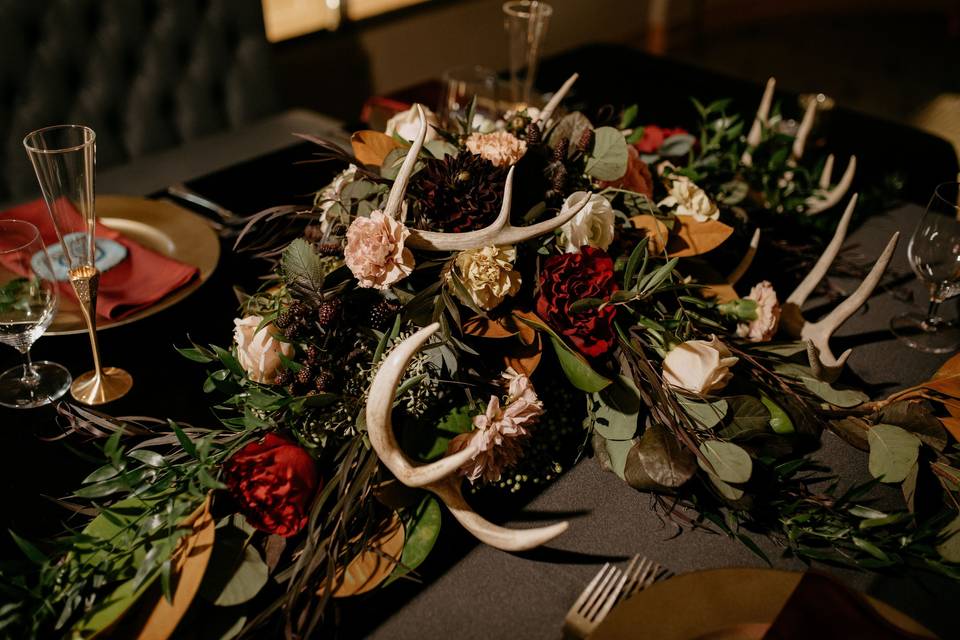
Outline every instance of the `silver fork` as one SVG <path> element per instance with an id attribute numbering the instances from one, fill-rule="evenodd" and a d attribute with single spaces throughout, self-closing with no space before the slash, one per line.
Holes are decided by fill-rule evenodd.
<path id="1" fill-rule="evenodd" d="M 563 629 L 565 638 L 585 638 L 591 634 L 617 603 L 650 586 L 656 581 L 662 570 L 661 565 L 635 554 L 624 571 L 606 562 L 580 595 L 565 617 Z"/>

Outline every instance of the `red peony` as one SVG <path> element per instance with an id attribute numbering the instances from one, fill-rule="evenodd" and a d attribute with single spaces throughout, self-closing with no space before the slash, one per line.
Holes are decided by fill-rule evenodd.
<path id="1" fill-rule="evenodd" d="M 675 128 L 663 128 L 656 125 L 648 125 L 644 127 L 642 138 L 633 144 L 640 153 L 649 154 L 656 153 L 665 140 L 670 137 L 677 134 L 687 134 L 688 132 L 684 129 L 679 127 Z"/>
<path id="2" fill-rule="evenodd" d="M 639 151 L 633 146 L 628 146 L 628 164 L 626 172 L 620 179 L 610 182 L 600 181 L 599 186 L 603 188 L 612 187 L 627 189 L 645 195 L 649 198 L 653 199 L 653 178 L 649 167 L 640 157 Z"/>
<path id="3" fill-rule="evenodd" d="M 579 253 L 567 253 L 550 257 L 545 261 L 540 278 L 540 292 L 537 301 L 537 311 L 540 317 L 556 331 L 570 340 L 586 356 L 597 357 L 607 352 L 613 344 L 613 320 L 617 309 L 611 305 L 599 310 L 595 308 L 573 313 L 568 310 L 573 302 L 586 298 L 606 299 L 619 288 L 614 280 L 614 263 L 610 256 L 600 249 L 584 246 Z"/>
<path id="4" fill-rule="evenodd" d="M 261 531 L 286 537 L 293 536 L 305 526 L 311 502 L 322 483 L 317 473 L 314 460 L 307 451 L 290 440 L 271 433 L 261 442 L 251 442 L 233 455 L 223 466 L 224 477 L 229 490 L 240 506 L 249 523 Z"/>

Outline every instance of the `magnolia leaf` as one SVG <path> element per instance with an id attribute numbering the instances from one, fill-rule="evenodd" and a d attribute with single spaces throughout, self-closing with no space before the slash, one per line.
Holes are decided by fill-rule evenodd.
<path id="1" fill-rule="evenodd" d="M 721 245 L 733 232 L 733 228 L 721 222 L 715 220 L 697 221 L 693 216 L 676 216 L 677 223 L 667 248 L 669 254 L 673 257 L 687 257 L 699 255 L 710 251 Z"/>
<path id="2" fill-rule="evenodd" d="M 956 563 L 960 563 L 960 514 L 939 532 L 942 541 L 936 548 L 941 557 L 950 562 Z"/>
<path id="3" fill-rule="evenodd" d="M 393 138 L 381 132 L 368 130 L 354 132 L 351 137 L 351 144 L 354 155 L 361 164 L 380 166 L 391 151 L 400 147 L 399 143 Z"/>
<path id="4" fill-rule="evenodd" d="M 882 409 L 879 414 L 879 422 L 896 425 L 916 435 L 924 442 L 938 451 L 943 451 L 949 440 L 942 424 L 933 413 L 933 407 L 927 402 L 919 400 L 907 400 L 894 403 Z"/>
<path id="5" fill-rule="evenodd" d="M 208 564 L 207 572 L 200 587 L 200 594 L 215 605 L 226 607 L 244 603 L 255 597 L 267 582 L 269 570 L 260 553 L 255 547 L 247 543 L 249 536 L 231 524 L 219 529 L 215 546 Z"/>
<path id="6" fill-rule="evenodd" d="M 955 441 L 960 442 L 960 418 L 954 417 L 940 417 L 939 419 L 942 424 L 953 437 Z"/>
<path id="7" fill-rule="evenodd" d="M 373 536 L 367 540 L 362 550 L 343 568 L 338 568 L 334 582 L 341 584 L 332 595 L 336 598 L 348 597 L 368 592 L 380 585 L 392 574 L 397 567 L 405 545 L 405 532 L 399 517 L 394 513 L 392 518 Z M 323 584 L 317 593 L 322 596 Z"/>
<path id="8" fill-rule="evenodd" d="M 629 450 L 625 470 L 625 478 L 630 485 L 639 490 L 676 489 L 688 481 L 696 472 L 697 467 L 695 455 L 681 444 L 666 427 L 658 423 L 653 423 L 648 426 L 640 440 Z"/>
<path id="9" fill-rule="evenodd" d="M 441 526 L 442 515 L 438 500 L 433 495 L 426 495 L 405 523 L 404 545 L 399 563 L 384 584 L 385 586 L 417 568 L 426 559 L 433 547 L 438 537 Z"/>
<path id="10" fill-rule="evenodd" d="M 514 315 L 520 320 L 536 329 L 548 333 L 561 367 L 568 379 L 576 388 L 589 393 L 596 393 L 608 386 L 612 381 L 593 370 L 585 358 L 566 344 L 554 331 L 535 315 L 531 314 L 526 316 Z"/>
<path id="11" fill-rule="evenodd" d="M 585 166 L 585 173 L 599 180 L 612 181 L 622 178 L 627 171 L 628 161 L 628 151 L 627 144 L 623 135 L 620 131 L 612 127 L 600 127 L 595 130 L 593 148 Z"/>
<path id="12" fill-rule="evenodd" d="M 462 327 L 464 334 L 478 337 L 499 339 L 512 337 L 518 334 L 517 328 L 508 328 L 502 321 L 488 318 L 481 316 L 474 316 L 466 320 L 462 323 Z"/>
<path id="13" fill-rule="evenodd" d="M 647 214 L 631 216 L 630 221 L 635 228 L 643 230 L 648 241 L 647 246 L 649 253 L 654 255 L 661 254 L 667 245 L 669 238 L 669 230 L 665 224 L 659 219 L 652 215 Z"/>
<path id="14" fill-rule="evenodd" d="M 885 483 L 898 483 L 903 481 L 907 476 L 911 468 L 917 461 L 921 442 L 919 438 L 898 426 L 880 423 L 874 426 L 867 433 L 869 448 L 869 470 L 872 476 L 879 479 Z"/>
<path id="15" fill-rule="evenodd" d="M 843 408 L 851 408 L 859 405 L 869 400 L 868 396 L 860 390 L 850 389 L 836 389 L 828 383 L 816 378 L 808 366 L 792 363 L 779 363 L 774 366 L 774 370 L 782 375 L 796 379 L 800 382 L 811 392 L 832 405 Z"/>
<path id="16" fill-rule="evenodd" d="M 704 402 L 688 398 L 678 393 L 675 397 L 687 415 L 701 426 L 708 429 L 712 429 L 726 416 L 729 406 L 726 399 L 721 399 L 711 402 Z"/>
<path id="17" fill-rule="evenodd" d="M 710 474 L 716 475 L 719 479 L 729 483 L 743 483 L 748 481 L 752 472 L 752 461 L 748 453 L 741 447 L 733 443 L 717 440 L 709 440 L 702 442 L 699 448 L 703 458 L 698 458 L 698 465 Z"/>
<path id="18" fill-rule="evenodd" d="M 73 628 L 74 635 L 78 637 L 89 637 L 98 635 L 112 626 L 122 617 L 159 578 L 159 572 L 154 572 L 151 578 L 141 581 L 138 587 L 136 579 L 131 579 L 121 584 L 111 593 L 100 600 L 98 606 L 75 624 Z"/>
<path id="19" fill-rule="evenodd" d="M 210 499 L 209 495 L 203 505 L 183 523 L 192 526 L 192 533 L 182 540 L 175 556 L 175 584 L 172 595 L 172 601 L 168 601 L 161 593 L 157 593 L 158 601 L 146 617 L 136 637 L 145 640 L 153 638 L 166 638 L 171 635 L 187 611 L 198 591 L 204 575 L 214 546 L 215 530 L 215 523 L 210 514 Z"/>

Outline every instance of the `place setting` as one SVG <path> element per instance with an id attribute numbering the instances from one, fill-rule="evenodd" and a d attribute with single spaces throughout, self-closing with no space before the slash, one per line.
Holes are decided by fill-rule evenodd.
<path id="1" fill-rule="evenodd" d="M 539 1 L 508 2 L 501 9 L 508 63 L 503 74 L 481 65 L 452 66 L 419 99 L 385 95 L 367 102 L 368 123 L 350 133 L 348 146 L 300 131 L 286 150 L 171 183 L 155 198 L 95 193 L 97 133 L 85 124 L 46 124 L 21 138 L 41 196 L 0 211 L 0 341 L 20 353 L 23 362 L 0 375 L 0 404 L 33 421 L 47 406 L 55 441 L 85 466 L 57 495 L 36 494 L 64 512 L 55 522 L 10 521 L 8 555 L 0 560 L 0 630 L 23 638 L 429 637 L 457 632 L 469 637 L 649 638 L 716 640 L 945 637 L 952 625 L 879 584 L 943 584 L 928 596 L 940 608 L 956 594 L 960 573 L 960 337 L 954 298 L 960 291 L 960 180 L 937 184 L 925 205 L 888 197 L 857 172 L 864 161 L 832 147 L 828 100 L 785 93 L 773 77 L 738 102 L 689 96 L 689 113 L 670 122 L 650 119 L 649 94 L 623 105 L 578 89 L 597 69 L 584 62 L 552 88 L 537 82 L 554 7 Z M 41 336 L 46 344 L 81 340 L 90 370 L 74 371 L 30 353 Z M 121 350 L 168 344 L 168 359 L 101 360 L 101 342 L 116 339 Z M 159 315 L 189 297 L 197 310 L 149 331 L 106 331 Z M 159 369 L 166 379 L 125 416 L 114 403 Z M 243 282 L 227 268 L 211 283 L 222 248 L 258 276 Z M 297 157 L 324 168 L 306 196 Z M 271 204 L 257 214 L 235 208 L 247 189 Z M 187 397 L 194 412 L 177 416 L 173 398 Z M 228 289 L 237 305 L 219 309 Z"/>

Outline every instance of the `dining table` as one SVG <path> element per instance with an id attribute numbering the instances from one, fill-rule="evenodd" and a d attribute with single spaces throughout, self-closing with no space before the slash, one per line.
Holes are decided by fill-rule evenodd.
<path id="1" fill-rule="evenodd" d="M 764 567 L 768 564 L 741 542 L 710 529 L 681 526 L 657 508 L 651 495 L 638 492 L 586 455 L 546 487 L 519 498 L 483 495 L 477 507 L 489 519 L 517 527 L 568 519 L 570 530 L 541 549 L 511 554 L 478 543 L 445 513 L 435 550 L 412 578 L 362 596 L 339 601 L 329 623 L 338 637 L 405 638 L 557 638 L 568 608 L 604 562 L 624 562 L 637 553 L 655 561 L 674 574 L 724 567 Z M 831 152 L 859 155 L 860 168 L 855 189 L 867 190 L 899 172 L 903 186 L 896 198 L 859 223 L 846 240 L 848 255 L 864 264 L 871 262 L 894 232 L 901 232 L 896 252 L 882 286 L 834 337 L 834 352 L 855 348 L 843 376 L 877 398 L 927 379 L 951 356 L 920 353 L 899 342 L 888 329 L 890 317 L 926 305 L 926 290 L 910 271 L 906 254 L 909 237 L 935 184 L 957 178 L 957 158 L 948 142 L 915 129 L 838 107 L 831 112 L 824 139 Z M 349 130 L 356 127 L 307 110 L 285 111 L 256 124 L 99 172 L 97 193 L 170 198 L 167 187 L 181 183 L 238 215 L 248 215 L 275 204 L 308 204 L 339 167 L 316 162 L 311 144 L 292 134 L 305 133 L 349 146 Z M 206 370 L 178 354 L 173 347 L 230 342 L 238 306 L 235 287 L 256 288 L 266 264 L 234 249 L 232 238 L 222 239 L 219 267 L 200 289 L 177 304 L 139 321 L 100 332 L 103 364 L 122 367 L 133 375 L 134 387 L 126 397 L 97 409 L 112 416 L 148 416 L 213 426 L 215 397 L 202 391 Z M 666 126 L 693 125 L 692 95 L 703 101 L 731 97 L 738 112 L 752 113 L 763 87 L 618 45 L 594 44 L 544 59 L 537 82 L 544 92 L 555 88 L 574 70 L 581 75 L 569 103 L 591 109 L 637 103 L 642 119 Z M 53 499 L 67 495 L 95 465 L 96 441 L 81 432 L 63 436 L 67 424 L 55 405 L 29 410 L 0 409 L 0 496 L 0 529 L 38 538 L 54 534 L 71 515 Z M 864 572 L 816 564 L 843 583 L 898 608 L 943 638 L 960 637 L 960 621 L 951 608 L 960 598 L 960 583 L 923 571 Z M 816 457 L 849 484 L 869 480 L 866 455 L 826 430 Z M 86 335 L 43 336 L 33 347 L 33 358 L 60 362 L 76 375 L 92 367 Z M 752 536 L 774 567 L 803 571 L 807 566 L 767 536 Z M 882 486 L 875 491 L 878 503 L 902 509 L 898 490 Z M 856 279 L 830 276 L 832 289 L 849 293 L 858 284 Z M 0 351 L 0 369 L 15 365 L 20 357 L 12 348 Z M 806 302 L 811 315 L 824 310 L 824 297 Z M 9 537 L 1 536 L 0 553 L 17 553 Z M 676 614 L 697 606 L 696 601 L 676 602 Z M 178 204 L 213 219 L 211 212 L 178 200 Z M 423 86 L 392 97 L 414 99 Z M 954 300 L 944 306 L 950 318 L 958 314 Z M 838 207 L 821 215 L 840 216 Z"/>

